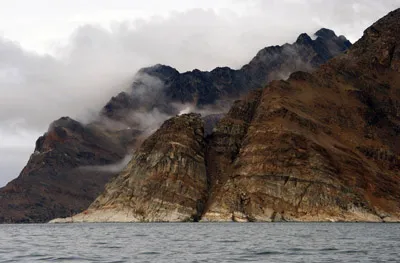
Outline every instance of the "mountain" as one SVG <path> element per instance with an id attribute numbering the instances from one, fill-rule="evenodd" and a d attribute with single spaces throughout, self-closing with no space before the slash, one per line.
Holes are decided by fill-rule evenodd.
<path id="1" fill-rule="evenodd" d="M 329 61 L 313 73 L 299 72 L 292 73 L 288 80 L 273 81 L 264 88 L 251 91 L 244 99 L 235 102 L 225 117 L 218 122 L 211 135 L 203 139 L 202 134 L 204 129 L 198 116 L 192 114 L 175 117 L 164 123 L 159 130 L 146 140 L 123 172 L 107 185 L 105 190 L 86 211 L 73 217 L 74 221 L 203 221 L 360 221 L 387 222 L 400 221 L 400 38 L 400 9 L 396 9 L 364 31 L 364 36 L 346 52 Z"/>
<path id="2" fill-rule="evenodd" d="M 264 86 L 270 80 L 283 77 L 296 70 L 311 70 L 336 55 L 347 49 L 351 44 L 344 36 L 337 37 L 332 30 L 322 29 L 316 33 L 315 41 L 303 33 L 295 43 L 265 48 L 258 53 L 256 57 L 241 69 L 235 70 L 225 67 L 217 68 L 209 72 L 194 70 L 190 72 L 180 73 L 172 67 L 161 65 L 140 69 L 129 91 L 119 93 L 104 106 L 96 120 L 88 124 L 83 124 L 66 117 L 54 122 L 46 133 L 38 139 L 35 150 L 24 169 L 18 177 L 0 189 L 0 222 L 45 222 L 53 218 L 69 216 L 81 212 L 104 190 L 104 185 L 118 173 L 126 156 L 130 155 L 163 121 L 189 107 L 211 116 L 205 116 L 207 134 L 211 133 L 215 124 L 223 115 L 235 99 L 250 90 Z"/>
<path id="3" fill-rule="evenodd" d="M 209 72 L 197 70 L 181 73 L 169 66 L 161 65 L 141 69 L 138 74 L 139 80 L 134 83 L 131 91 L 121 93 L 111 99 L 104 108 L 103 112 L 106 116 L 120 120 L 125 118 L 127 111 L 143 108 L 147 110 L 157 108 L 162 112 L 177 113 L 170 104 L 170 102 L 192 104 L 200 108 L 209 105 L 213 105 L 219 102 L 235 99 L 253 89 L 263 87 L 272 80 L 287 78 L 290 73 L 300 70 L 309 72 L 313 70 L 335 56 L 349 48 L 352 44 L 343 36 L 338 36 L 331 30 L 323 28 L 315 33 L 315 40 L 303 32 L 294 43 L 281 46 L 271 46 L 263 49 L 247 64 L 238 70 L 231 69 L 227 67 L 219 67 Z M 140 97 L 134 95 L 140 93 Z"/>

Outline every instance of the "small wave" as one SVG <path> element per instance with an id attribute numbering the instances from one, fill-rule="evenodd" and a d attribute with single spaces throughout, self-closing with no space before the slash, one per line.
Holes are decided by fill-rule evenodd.
<path id="1" fill-rule="evenodd" d="M 64 261 L 85 261 L 88 259 L 86 258 L 72 256 L 68 256 L 70 257 L 52 257 L 54 258 L 50 261 L 57 261 L 55 262 Z"/>
<path id="2" fill-rule="evenodd" d="M 282 252 L 276 251 L 263 251 L 255 253 L 257 255 L 276 255 L 283 254 Z"/>
<path id="3" fill-rule="evenodd" d="M 149 235 L 143 234 L 135 234 L 132 236 L 141 237 L 146 237 Z"/>
<path id="4" fill-rule="evenodd" d="M 308 249 L 298 248 L 294 247 L 296 248 L 290 248 L 287 250 L 291 251 L 295 251 L 296 252 L 301 251 L 305 251 Z"/>
<path id="5" fill-rule="evenodd" d="M 137 254 L 146 255 L 157 255 L 162 253 L 151 251 L 147 251 L 149 252 L 141 252 Z"/>
<path id="6" fill-rule="evenodd" d="M 108 249 L 120 249 L 124 247 L 122 246 L 106 246 L 101 248 Z"/>
<path id="7" fill-rule="evenodd" d="M 333 247 L 331 248 L 323 248 L 318 251 L 338 251 L 338 249 Z"/>
<path id="8" fill-rule="evenodd" d="M 97 245 L 106 245 L 109 243 L 107 242 L 95 242 L 92 244 Z"/>
<path id="9" fill-rule="evenodd" d="M 336 253 L 343 254 L 364 254 L 364 255 L 368 254 L 368 252 L 363 250 L 343 250 L 345 251 L 340 251 Z"/>
<path id="10" fill-rule="evenodd" d="M 225 243 L 237 243 L 241 241 L 235 240 L 220 240 L 216 242 Z"/>
<path id="11" fill-rule="evenodd" d="M 48 255 L 46 254 L 42 254 L 34 252 L 35 253 L 32 253 L 26 256 L 29 257 L 48 257 Z"/>

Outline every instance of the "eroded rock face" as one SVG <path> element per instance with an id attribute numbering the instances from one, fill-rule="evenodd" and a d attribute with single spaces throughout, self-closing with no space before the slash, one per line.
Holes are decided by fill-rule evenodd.
<path id="1" fill-rule="evenodd" d="M 313 74 L 299 72 L 292 74 L 288 81 L 274 81 L 263 90 L 260 99 L 252 100 L 257 106 L 252 117 L 244 121 L 248 127 L 241 140 L 234 144 L 240 147 L 227 163 L 222 174 L 227 178 L 214 197 L 203 218 L 204 220 L 267 221 L 292 220 L 309 221 L 391 221 L 400 219 L 399 120 L 397 102 L 400 98 L 400 75 L 396 68 L 397 62 L 394 50 L 400 46 L 399 38 L 394 37 L 400 35 L 400 10 L 396 10 L 367 29 L 363 38 L 350 49 L 347 54 L 337 57 Z M 227 131 L 225 139 L 236 136 L 237 123 L 223 121 L 217 129 Z M 227 144 L 216 148 L 219 152 L 232 153 L 231 147 Z"/>
<path id="2" fill-rule="evenodd" d="M 112 222 L 126 221 L 130 222 L 145 221 L 149 222 L 160 221 L 199 221 L 206 200 L 208 184 L 206 174 L 206 168 L 204 158 L 205 147 L 204 134 L 204 125 L 200 115 L 196 114 L 185 114 L 171 119 L 165 122 L 158 131 L 148 138 L 136 152 L 131 161 L 123 172 L 106 186 L 106 189 L 85 212 L 72 218 L 74 222 L 78 221 L 89 222 L 93 221 Z"/>
<path id="3" fill-rule="evenodd" d="M 164 221 L 182 221 L 200 218 L 205 221 L 362 221 L 387 222 L 400 221 L 400 107 L 400 74 L 397 67 L 399 62 L 396 53 L 400 45 L 400 17 L 400 8 L 385 17 L 366 30 L 364 36 L 347 53 L 332 60 L 313 73 L 294 72 L 287 81 L 273 81 L 263 89 L 253 91 L 245 98 L 235 102 L 227 115 L 218 122 L 211 135 L 204 140 L 199 117 L 195 115 L 186 115 L 169 120 L 152 136 L 142 146 L 127 169 L 112 182 L 86 213 L 75 216 L 73 221 L 120 221 Z M 181 185 L 176 178 L 188 178 Z M 325 36 L 331 32 L 319 32 Z"/>

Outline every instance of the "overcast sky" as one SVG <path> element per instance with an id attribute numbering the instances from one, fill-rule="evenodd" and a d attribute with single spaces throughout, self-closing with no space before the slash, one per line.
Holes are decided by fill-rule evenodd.
<path id="1" fill-rule="evenodd" d="M 127 88 L 135 72 L 141 67 L 159 63 L 171 65 L 181 71 L 196 69 L 209 70 L 217 66 L 228 66 L 237 68 L 249 61 L 264 46 L 293 42 L 300 33 L 305 32 L 311 34 L 321 27 L 332 28 L 338 35 L 343 34 L 353 42 L 359 38 L 365 28 L 390 11 L 400 6 L 400 0 L 337 0 L 333 1 L 315 0 L 111 0 L 0 0 L 0 186 L 18 176 L 33 150 L 36 138 L 46 131 L 50 122 L 66 115 L 85 121 L 93 112 L 97 112 L 111 96 Z"/>

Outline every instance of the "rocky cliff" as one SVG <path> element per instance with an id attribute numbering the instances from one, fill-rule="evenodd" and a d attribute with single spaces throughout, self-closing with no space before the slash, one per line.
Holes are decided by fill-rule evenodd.
<path id="1" fill-rule="evenodd" d="M 206 174 L 206 166 L 204 157 L 205 147 L 204 128 L 203 121 L 199 114 L 187 114 L 167 120 L 159 130 L 149 137 L 135 153 L 131 161 L 120 175 L 106 185 L 106 189 L 85 212 L 74 217 L 73 221 L 116 222 L 192 221 L 200 218 L 207 198 L 208 182 Z"/>
<path id="2" fill-rule="evenodd" d="M 98 119 L 92 123 L 85 125 L 69 118 L 62 118 L 51 125 L 48 132 L 38 139 L 35 151 L 18 178 L 12 181 L 5 187 L 0 189 L 0 222 L 44 222 L 56 217 L 63 217 L 78 213 L 88 206 L 104 188 L 105 183 L 117 173 L 117 169 L 108 169 L 102 166 L 118 163 L 135 148 L 164 120 L 179 113 L 182 109 L 176 105 L 190 105 L 199 109 L 212 106 L 212 112 L 218 113 L 205 118 L 206 135 L 211 132 L 216 122 L 222 117 L 221 113 L 231 104 L 232 99 L 252 89 L 264 86 L 270 80 L 284 77 L 296 70 L 311 70 L 349 47 L 350 43 L 343 36 L 337 37 L 331 30 L 321 29 L 316 34 L 316 39 L 312 40 L 308 35 L 302 34 L 295 43 L 265 48 L 248 64 L 238 71 L 225 67 L 217 68 L 209 72 L 194 70 L 190 72 L 180 73 L 170 66 L 158 65 L 140 70 L 130 90 L 119 94 L 111 99 L 103 108 Z M 193 205 L 185 201 L 184 207 L 191 207 L 182 212 L 182 216 L 188 217 Z M 162 218 L 159 214 L 145 217 L 153 220 Z M 89 166 L 92 169 L 81 169 Z"/>
<path id="3" fill-rule="evenodd" d="M 235 102 L 226 117 L 219 121 L 212 133 L 203 141 L 200 121 L 186 121 L 195 117 L 191 115 L 178 117 L 170 120 L 144 143 L 127 169 L 107 186 L 106 190 L 85 212 L 72 219 L 79 221 L 120 221 L 116 218 L 99 216 L 108 210 L 122 205 L 132 221 L 167 221 L 196 220 L 200 217 L 205 221 L 400 221 L 400 107 L 400 8 L 390 13 L 367 29 L 361 39 L 344 54 L 331 60 L 314 73 L 296 72 L 290 75 L 289 80 L 273 81 L 263 89 L 252 91 L 245 99 Z M 169 125 L 182 122 L 187 123 L 174 131 L 174 136 L 170 137 Z M 177 181 L 180 175 L 188 180 Z M 154 184 L 160 177 L 160 173 L 163 179 Z"/>
<path id="4" fill-rule="evenodd" d="M 209 169 L 209 177 L 214 179 L 212 195 L 204 215 L 203 220 L 268 221 L 286 220 L 319 221 L 337 220 L 350 221 L 396 221 L 400 220 L 399 120 L 399 84 L 400 77 L 398 52 L 400 45 L 400 9 L 389 14 L 366 30 L 363 37 L 345 54 L 333 59 L 313 74 L 294 72 L 287 81 L 275 81 L 257 94 L 233 106 L 225 122 L 220 122 L 210 139 L 211 155 L 207 158 L 211 160 L 215 154 L 224 161 L 218 161 L 219 169 Z M 234 147 L 225 142 L 226 138 L 235 138 Z"/>

